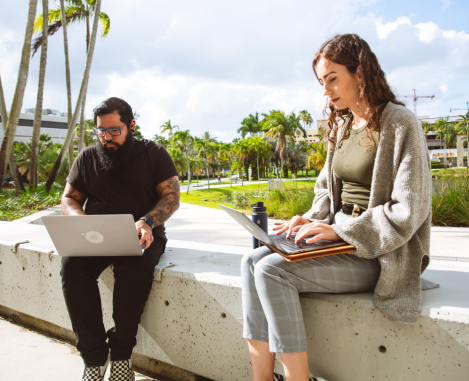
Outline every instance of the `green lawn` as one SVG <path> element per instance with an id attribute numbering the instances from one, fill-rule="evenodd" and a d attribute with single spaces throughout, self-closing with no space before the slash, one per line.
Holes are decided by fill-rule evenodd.
<path id="1" fill-rule="evenodd" d="M 449 168 L 445 170 L 444 169 L 434 170 L 431 172 L 432 176 L 436 176 L 439 179 L 445 179 L 468 178 L 469 176 L 469 170 L 466 168 L 457 168 L 449 169 Z"/>
<path id="2" fill-rule="evenodd" d="M 244 192 L 249 191 L 264 190 L 268 190 L 268 183 L 260 184 L 255 183 L 242 186 L 240 185 L 229 187 L 215 188 L 200 190 L 196 190 L 192 187 L 187 196 L 186 192 L 181 192 L 181 202 L 208 207 L 219 209 L 217 203 L 233 207 L 231 196 L 233 191 L 240 191 Z M 292 181 L 283 183 L 284 189 L 298 189 L 313 188 L 316 181 L 307 180 L 295 182 Z"/>

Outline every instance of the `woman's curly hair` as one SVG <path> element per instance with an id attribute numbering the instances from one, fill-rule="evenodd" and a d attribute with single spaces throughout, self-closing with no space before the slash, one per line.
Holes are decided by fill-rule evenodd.
<path id="1" fill-rule="evenodd" d="M 364 106 L 363 113 L 368 121 L 367 130 L 367 134 L 368 142 L 364 145 L 376 145 L 372 135 L 373 131 L 379 131 L 380 127 L 380 113 L 377 112 L 376 106 L 390 102 L 404 106 L 404 103 L 397 100 L 395 95 L 390 88 L 386 80 L 385 74 L 381 68 L 375 55 L 371 50 L 367 42 L 355 34 L 343 34 L 332 37 L 324 43 L 314 57 L 312 65 L 316 76 L 319 81 L 316 69 L 317 65 L 321 58 L 347 67 L 348 71 L 352 74 L 358 73 L 357 91 L 358 93 L 358 104 Z M 332 147 L 334 147 L 334 140 L 337 134 L 340 120 L 344 123 L 346 130 L 342 136 L 346 136 L 351 127 L 351 123 L 345 123 L 347 119 L 351 120 L 352 116 L 351 110 L 347 108 L 342 110 L 337 109 L 330 101 L 324 109 L 324 114 L 328 116 L 328 128 L 327 135 Z"/>

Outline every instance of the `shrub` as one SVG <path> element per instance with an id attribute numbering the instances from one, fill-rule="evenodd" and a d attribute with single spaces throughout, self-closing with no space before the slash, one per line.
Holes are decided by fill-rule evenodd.
<path id="1" fill-rule="evenodd" d="M 450 181 L 438 181 L 432 195 L 432 226 L 446 226 L 469 227 L 469 178 L 461 178 Z"/>
<path id="2" fill-rule="evenodd" d="M 0 220 L 5 221 L 10 221 L 21 218 L 47 208 L 60 204 L 60 201 L 63 190 L 62 186 L 56 183 L 55 182 L 49 194 L 46 190 L 44 184 L 39 185 L 37 189 L 32 191 L 19 191 L 17 195 L 16 190 L 6 190 L 0 194 Z"/>

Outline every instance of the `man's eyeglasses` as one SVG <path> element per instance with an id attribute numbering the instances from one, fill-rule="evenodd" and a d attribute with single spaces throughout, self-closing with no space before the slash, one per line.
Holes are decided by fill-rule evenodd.
<path id="1" fill-rule="evenodd" d="M 101 128 L 101 127 L 93 129 L 95 135 L 102 137 L 104 137 L 106 134 L 107 131 L 111 136 L 119 136 L 121 135 L 121 131 L 126 125 L 125 123 L 124 126 L 120 127 L 121 128 L 117 127 Z"/>

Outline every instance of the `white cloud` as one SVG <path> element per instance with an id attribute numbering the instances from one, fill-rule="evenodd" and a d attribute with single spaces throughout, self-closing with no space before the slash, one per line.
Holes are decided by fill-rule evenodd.
<path id="1" fill-rule="evenodd" d="M 378 35 L 381 40 L 386 39 L 392 31 L 395 31 L 398 27 L 399 26 L 405 24 L 411 25 L 411 22 L 409 18 L 405 17 L 400 17 L 394 22 L 389 22 L 385 24 L 382 23 L 382 18 L 380 18 L 376 21 L 375 26 L 376 24 L 376 30 Z"/>
<path id="2" fill-rule="evenodd" d="M 447 92 L 448 90 L 448 85 L 445 83 L 440 86 L 439 87 L 443 94 Z"/>
<path id="3" fill-rule="evenodd" d="M 454 3 L 454 0 L 441 0 L 442 4 L 442 8 L 443 10 L 448 8 L 448 7 Z"/>

